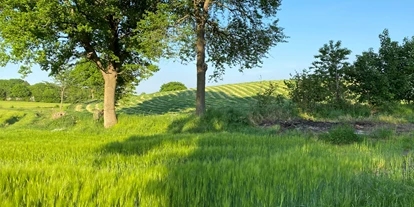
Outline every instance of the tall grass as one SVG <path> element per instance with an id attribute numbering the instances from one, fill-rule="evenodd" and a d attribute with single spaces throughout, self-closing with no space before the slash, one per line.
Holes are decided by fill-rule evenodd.
<path id="1" fill-rule="evenodd" d="M 16 127 L 3 127 L 0 131 L 0 206 L 219 206 L 414 206 L 414 166 L 413 161 L 414 139 L 407 136 L 401 136 L 391 139 L 372 142 L 368 139 L 363 142 L 340 146 L 329 144 L 297 132 L 288 132 L 284 134 L 274 134 L 269 131 L 250 128 L 244 125 L 232 125 L 232 115 L 221 115 L 217 112 L 213 112 L 203 120 L 189 115 L 136 116 L 120 115 L 118 125 L 111 129 L 104 129 L 100 123 L 95 123 L 89 113 L 73 113 L 69 115 L 75 119 L 74 125 L 63 122 L 38 120 L 33 123 L 33 127 L 24 126 Z M 229 121 L 220 123 L 220 119 Z M 65 127 L 65 130 L 53 130 Z"/>

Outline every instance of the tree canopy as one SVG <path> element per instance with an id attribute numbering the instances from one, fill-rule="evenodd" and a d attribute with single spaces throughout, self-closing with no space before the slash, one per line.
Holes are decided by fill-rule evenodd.
<path id="1" fill-rule="evenodd" d="M 347 62 L 348 56 L 351 52 L 349 49 L 342 47 L 341 41 L 335 42 L 331 40 L 328 44 L 324 44 L 319 50 L 319 54 L 315 55 L 315 60 L 312 65 L 308 70 L 303 70 L 303 73 L 297 73 L 292 77 L 292 81 L 286 81 L 291 99 L 305 109 L 311 109 L 315 107 L 317 103 L 325 102 L 326 103 L 340 105 L 344 102 L 346 97 L 344 97 L 347 92 L 346 84 L 344 79 L 345 71 L 349 68 L 350 64 Z"/>
<path id="2" fill-rule="evenodd" d="M 414 98 L 414 37 L 410 38 L 405 38 L 401 44 L 398 42 L 390 39 L 389 32 L 386 28 L 379 36 L 380 42 L 380 47 L 377 54 L 372 48 L 358 56 L 352 67 L 347 73 L 347 78 L 350 83 L 350 88 L 358 97 L 359 101 L 363 102 L 367 102 L 373 105 L 381 105 L 388 102 L 397 102 L 404 101 L 411 102 Z"/>
<path id="3" fill-rule="evenodd" d="M 185 90 L 188 88 L 182 83 L 180 82 L 170 82 L 168 83 L 163 84 L 160 88 L 160 92 L 174 91 Z"/>
<path id="4" fill-rule="evenodd" d="M 11 62 L 16 63 L 23 63 L 22 71 L 26 71 L 34 64 L 39 64 L 42 69 L 50 71 L 52 74 L 59 73 L 63 65 L 72 63 L 82 58 L 86 58 L 94 62 L 105 80 L 104 117 L 104 127 L 110 127 L 117 123 L 115 112 L 115 91 L 118 84 L 122 86 L 138 83 L 142 79 L 147 78 L 159 69 L 154 63 L 161 57 L 167 45 L 163 39 L 166 35 L 169 16 L 163 13 L 162 6 L 159 1 L 153 0 L 134 1 L 130 0 L 68 0 L 62 1 L 58 0 L 42 1 L 1 0 L 0 25 L 0 50 L 3 51 L 0 56 L 1 65 Z M 148 19 L 153 19 L 152 23 L 148 25 Z"/>
<path id="5" fill-rule="evenodd" d="M 181 60 L 185 62 L 196 60 L 197 78 L 196 111 L 197 115 L 203 115 L 205 110 L 205 79 L 208 63 L 213 69 L 212 79 L 220 79 L 225 72 L 226 67 L 236 67 L 241 71 L 259 66 L 271 47 L 275 46 L 278 42 L 284 42 L 286 38 L 281 27 L 278 26 L 278 20 L 276 16 L 281 4 L 281 0 L 265 0 L 261 1 L 251 0 L 225 1 L 195 0 L 170 0 L 171 13 L 175 15 L 175 21 L 178 34 L 178 40 L 179 52 Z"/>

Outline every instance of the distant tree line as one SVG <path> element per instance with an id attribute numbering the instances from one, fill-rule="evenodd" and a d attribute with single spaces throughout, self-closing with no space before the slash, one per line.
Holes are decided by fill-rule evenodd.
<path id="1" fill-rule="evenodd" d="M 0 100 L 8 100 L 29 101 L 55 103 L 61 102 L 68 103 L 74 103 L 83 102 L 89 100 L 103 100 L 103 88 L 104 82 L 95 65 L 88 62 L 80 62 L 75 66 L 53 76 L 54 83 L 46 82 L 37 83 L 31 86 L 27 81 L 19 79 L 0 80 Z"/>
<path id="2" fill-rule="evenodd" d="M 57 103 L 61 101 L 61 88 L 57 83 L 44 82 L 38 83 L 31 85 L 26 81 L 19 79 L 10 79 L 8 80 L 0 80 L 0 100 L 27 101 L 40 102 L 53 103 Z M 66 103 L 75 103 L 89 100 L 93 99 L 89 88 L 84 87 L 80 87 L 75 85 L 76 86 L 70 86 L 66 92 L 65 92 L 63 101 Z M 102 93 L 95 93 L 94 98 L 102 99 Z"/>
<path id="3" fill-rule="evenodd" d="M 375 107 L 384 106 L 394 103 L 399 103 L 403 102 L 410 103 L 414 100 L 414 37 L 410 38 L 405 38 L 402 43 L 391 40 L 387 28 L 379 35 L 380 43 L 380 47 L 377 53 L 371 48 L 360 55 L 356 55 L 356 60 L 352 63 L 347 61 L 352 51 L 341 46 L 341 41 L 334 42 L 332 40 L 319 49 L 319 54 L 314 56 L 315 60 L 309 68 L 297 73 L 292 76 L 291 80 L 285 82 L 289 90 L 289 94 L 294 102 L 298 104 L 303 110 L 312 110 L 319 104 L 328 104 L 340 108 L 345 106 L 354 101 Z"/>

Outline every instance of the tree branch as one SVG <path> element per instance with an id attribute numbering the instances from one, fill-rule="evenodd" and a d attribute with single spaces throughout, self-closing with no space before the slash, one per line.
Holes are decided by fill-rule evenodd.
<path id="1" fill-rule="evenodd" d="M 209 9 L 210 0 L 206 0 L 204 3 L 204 7 L 203 8 L 206 13 L 207 11 L 208 13 Z"/>

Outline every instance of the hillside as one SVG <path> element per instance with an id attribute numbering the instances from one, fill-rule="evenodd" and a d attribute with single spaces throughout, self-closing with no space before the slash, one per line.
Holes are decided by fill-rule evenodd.
<path id="1" fill-rule="evenodd" d="M 188 89 L 188 90 L 169 92 L 160 92 L 131 97 L 128 101 L 121 102 L 117 109 L 119 113 L 134 114 L 160 114 L 191 111 L 195 109 L 195 99 L 196 89 Z M 249 106 L 254 99 L 252 98 L 261 90 L 267 87 L 269 81 L 261 81 L 259 82 L 254 82 L 234 84 L 230 84 L 206 87 L 206 103 L 207 107 L 231 107 L 236 105 L 239 108 L 244 108 Z M 82 111 L 86 110 L 90 112 L 95 109 L 102 109 L 102 102 L 93 101 L 88 103 L 76 105 L 75 110 L 78 111 Z M 281 80 L 277 81 L 272 81 L 280 88 L 276 91 L 281 94 L 285 94 L 287 93 L 285 84 Z"/>

